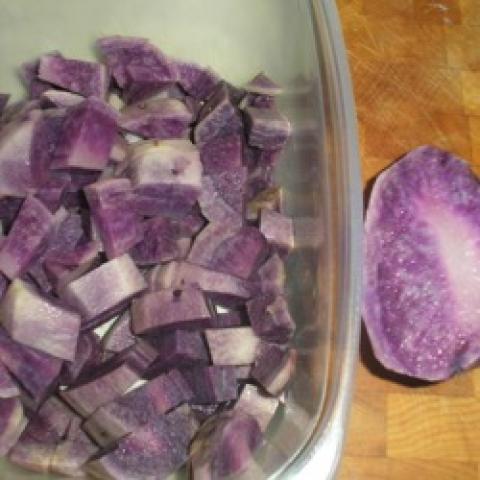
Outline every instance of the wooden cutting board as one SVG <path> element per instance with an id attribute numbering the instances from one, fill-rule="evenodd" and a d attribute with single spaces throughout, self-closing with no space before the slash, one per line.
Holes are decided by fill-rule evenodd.
<path id="1" fill-rule="evenodd" d="M 364 183 L 368 182 L 395 159 L 418 145 L 431 144 L 453 151 L 471 162 L 473 169 L 480 175 L 480 0 L 337 0 L 348 50 L 357 106 Z M 423 385 L 419 382 L 407 382 L 386 372 L 374 360 L 363 331 L 361 357 L 348 436 L 339 478 L 343 480 L 471 480 L 480 480 L 480 369 L 466 373 L 439 385 Z"/>

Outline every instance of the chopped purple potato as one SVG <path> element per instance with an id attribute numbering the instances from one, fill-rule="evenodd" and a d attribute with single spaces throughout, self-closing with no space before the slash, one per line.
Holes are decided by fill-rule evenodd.
<path id="1" fill-rule="evenodd" d="M 273 344 L 263 344 L 260 348 L 257 358 L 251 373 L 253 379 L 257 381 L 266 391 L 272 395 L 279 395 L 284 389 L 290 380 L 295 370 L 297 355 L 296 349 L 287 348 Z"/>
<path id="2" fill-rule="evenodd" d="M 52 176 L 37 190 L 35 196 L 39 200 L 53 213 L 57 211 L 62 205 L 70 183 L 70 176 L 67 174 L 57 174 L 59 175 Z"/>
<path id="3" fill-rule="evenodd" d="M 189 131 L 189 126 L 192 121 L 192 113 L 182 101 L 170 98 L 156 98 L 139 103 L 130 105 L 123 110 L 119 121 L 119 125 L 122 129 L 148 139 L 156 139 L 187 138 Z"/>
<path id="4" fill-rule="evenodd" d="M 47 427 L 48 425 L 48 430 L 54 433 L 59 438 L 64 437 L 67 432 L 72 421 L 76 418 L 78 418 L 74 412 L 64 403 L 60 399 L 55 396 L 53 396 L 46 400 L 42 405 L 36 414 Z"/>
<path id="5" fill-rule="evenodd" d="M 135 344 L 136 338 L 131 330 L 131 315 L 129 310 L 126 310 L 110 328 L 102 340 L 102 346 L 105 351 L 118 353 L 127 349 Z"/>
<path id="6" fill-rule="evenodd" d="M 199 113 L 199 120 L 194 130 L 195 143 L 200 146 L 210 141 L 221 134 L 231 121 L 236 114 L 235 106 L 232 104 L 228 90 L 226 86 L 222 84 L 203 106 Z"/>
<path id="7" fill-rule="evenodd" d="M 27 420 L 24 414 L 24 410 L 20 398 L 15 396 L 10 398 L 0 398 L 0 456 L 5 456 L 17 442 L 22 434 L 27 424 Z"/>
<path id="8" fill-rule="evenodd" d="M 245 111 L 248 127 L 248 141 L 249 145 L 267 150 L 277 150 L 283 148 L 289 138 L 291 129 L 290 124 L 285 116 L 275 110 L 265 109 L 261 108 L 247 107 Z"/>
<path id="9" fill-rule="evenodd" d="M 87 200 L 91 210 L 91 214 L 97 228 L 107 256 L 110 259 L 120 256 L 127 252 L 142 239 L 142 234 L 140 224 L 134 208 L 134 200 L 131 182 L 127 179 L 119 178 L 113 178 L 96 182 L 89 185 L 84 189 Z"/>
<path id="10" fill-rule="evenodd" d="M 60 396 L 77 412 L 83 417 L 87 417 L 93 413 L 96 409 L 122 395 L 139 380 L 138 374 L 130 367 L 126 364 L 123 364 L 106 373 L 102 374 L 88 382 L 60 392 Z"/>
<path id="11" fill-rule="evenodd" d="M 61 475 L 65 475 L 73 477 L 84 477 L 85 473 L 82 468 L 98 450 L 98 448 L 83 431 L 78 420 L 74 420 L 70 425 L 66 437 L 57 444 L 54 454 L 51 458 L 50 463 L 50 471 Z"/>
<path id="12" fill-rule="evenodd" d="M 260 339 L 250 327 L 231 327 L 233 328 L 207 329 L 205 332 L 206 339 L 212 360 L 214 365 L 248 365 L 254 363 L 260 343 Z"/>
<path id="13" fill-rule="evenodd" d="M 376 356 L 385 367 L 402 374 L 430 381 L 444 380 L 458 372 L 476 365 L 480 358 L 480 327 L 477 318 L 476 286 L 478 282 L 480 195 L 478 180 L 464 161 L 454 155 L 430 146 L 424 146 L 412 151 L 379 176 L 372 191 L 365 224 L 365 263 L 363 299 L 363 318 Z"/>
<path id="14" fill-rule="evenodd" d="M 225 172 L 233 168 L 234 169 L 241 167 L 243 163 L 243 140 L 239 134 L 233 134 L 215 138 L 200 146 L 200 157 L 202 162 L 204 173 L 207 175 Z"/>
<path id="15" fill-rule="evenodd" d="M 266 430 L 276 411 L 280 403 L 280 402 L 277 398 L 264 395 L 259 389 L 258 387 L 248 384 L 244 388 L 234 408 L 249 414 L 256 419 L 262 432 Z"/>
<path id="16" fill-rule="evenodd" d="M 70 305 L 78 310 L 83 315 L 83 322 L 82 329 L 91 328 L 102 323 L 118 311 L 135 296 L 145 290 L 147 286 L 143 277 L 132 260 L 127 254 L 107 262 L 83 276 L 73 281 L 66 286 L 61 293 L 61 297 Z"/>
<path id="17" fill-rule="evenodd" d="M 205 69 L 193 63 L 189 63 L 178 61 L 176 61 L 177 80 L 182 89 L 189 95 L 195 99 L 204 101 L 207 100 L 217 87 L 220 79 L 214 72 L 209 69 Z"/>
<path id="18" fill-rule="evenodd" d="M 44 92 L 51 89 L 52 85 L 39 79 L 38 76 L 39 60 L 37 59 L 32 61 L 23 63 L 20 68 L 19 75 L 27 90 L 29 100 L 30 99 L 35 99 L 39 98 L 42 94 Z"/>
<path id="19" fill-rule="evenodd" d="M 198 331 L 177 330 L 170 332 L 160 333 L 159 335 L 148 338 L 148 340 L 157 350 L 158 354 L 156 359 L 147 372 L 146 376 L 153 377 L 161 373 L 170 369 L 205 364 L 209 364 L 209 355 L 202 333 Z"/>
<path id="20" fill-rule="evenodd" d="M 56 169 L 74 169 L 103 170 L 107 165 L 110 153 L 116 137 L 116 116 L 114 111 L 104 102 L 94 97 L 90 97 L 80 104 L 69 108 L 62 129 L 52 165 Z"/>
<path id="21" fill-rule="evenodd" d="M 210 312 L 207 304 L 202 292 L 198 289 L 194 287 L 186 287 L 183 289 L 166 289 L 151 293 L 148 293 L 137 299 L 133 300 L 132 307 L 132 329 L 135 334 L 145 334 L 159 329 L 185 327 L 205 324 L 210 318 Z"/>
<path id="22" fill-rule="evenodd" d="M 100 445 L 105 447 L 138 430 L 155 420 L 159 416 L 164 414 L 175 408 L 182 403 L 190 399 L 192 393 L 187 390 L 187 395 L 185 395 L 186 385 L 181 390 L 177 385 L 179 374 L 173 371 L 168 374 L 160 376 L 133 390 L 113 401 L 100 407 L 88 418 L 83 427 L 88 434 Z"/>
<path id="23" fill-rule="evenodd" d="M 116 361 L 121 361 L 127 364 L 144 378 L 159 354 L 156 349 L 143 339 L 138 339 L 134 345 L 121 352 L 117 356 L 111 357 Z M 111 352 L 105 352 L 108 354 Z"/>
<path id="24" fill-rule="evenodd" d="M 260 230 L 271 246 L 275 248 L 280 254 L 287 254 L 294 248 L 294 240 L 293 223 L 292 219 L 278 212 L 266 209 L 262 209 L 260 217 Z"/>
<path id="25" fill-rule="evenodd" d="M 39 79 L 67 90 L 71 92 L 80 94 L 85 97 L 97 96 L 103 99 L 106 95 L 108 84 L 107 72 L 104 65 L 98 63 L 72 59 L 68 59 L 57 53 L 42 56 L 39 63 L 38 74 Z"/>
<path id="26" fill-rule="evenodd" d="M 192 402 L 198 404 L 207 404 L 224 402 L 237 399 L 238 391 L 237 379 L 234 368 L 227 366 L 214 366 L 198 366 L 182 370 L 183 375 L 193 393 Z"/>
<path id="27" fill-rule="evenodd" d="M 41 98 L 48 102 L 48 106 L 63 108 L 67 108 L 75 106 L 83 102 L 86 98 L 81 95 L 65 91 L 50 89 L 52 90 L 47 90 L 42 93 Z"/>
<path id="28" fill-rule="evenodd" d="M 58 358 L 71 361 L 74 359 L 81 321 L 81 317 L 76 313 L 67 309 L 45 297 L 43 297 L 21 280 L 15 279 L 10 285 L 0 304 L 0 317 L 3 326 L 14 340 L 18 342 Z"/>
<path id="29" fill-rule="evenodd" d="M 216 480 L 244 472 L 252 461 L 255 451 L 261 446 L 263 438 L 262 432 L 256 419 L 251 415 L 240 410 L 235 410 L 214 416 L 202 425 L 190 449 L 190 462 L 192 475 L 194 479 Z"/>
<path id="30" fill-rule="evenodd" d="M 285 344 L 289 342 L 293 335 L 295 330 L 295 323 L 291 317 L 287 302 L 283 296 L 277 296 L 270 294 L 260 295 L 247 302 L 247 309 L 251 325 L 257 336 L 266 341 L 274 343 Z"/>
<path id="31" fill-rule="evenodd" d="M 20 396 L 20 391 L 17 385 L 13 380 L 5 366 L 0 362 L 0 399 L 10 398 Z"/>

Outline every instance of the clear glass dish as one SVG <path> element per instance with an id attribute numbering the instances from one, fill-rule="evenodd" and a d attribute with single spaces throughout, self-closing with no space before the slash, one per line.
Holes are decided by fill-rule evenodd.
<path id="1" fill-rule="evenodd" d="M 22 62 L 52 50 L 59 50 L 67 56 L 88 58 L 94 56 L 93 43 L 97 37 L 108 34 L 118 34 L 148 37 L 168 54 L 209 65 L 232 83 L 242 84 L 259 71 L 264 71 L 285 88 L 279 106 L 292 121 L 293 135 L 277 174 L 285 192 L 285 210 L 294 217 L 297 248 L 288 261 L 288 297 L 298 328 L 295 342 L 300 354 L 297 371 L 285 396 L 285 404 L 269 432 L 269 447 L 258 453 L 256 469 L 243 476 L 253 480 L 267 478 L 329 479 L 335 476 L 346 426 L 358 348 L 359 322 L 358 306 L 361 263 L 362 196 L 353 99 L 342 37 L 334 0 L 41 0 L 0 0 L 0 90 L 21 96 L 22 90 L 15 71 Z M 20 471 L 3 461 L 0 465 L 0 478 L 10 480 L 55 478 Z"/>

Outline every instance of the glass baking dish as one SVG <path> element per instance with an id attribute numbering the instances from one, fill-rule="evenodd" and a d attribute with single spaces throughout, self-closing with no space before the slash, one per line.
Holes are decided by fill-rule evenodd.
<path id="1" fill-rule="evenodd" d="M 94 56 L 93 43 L 97 37 L 108 34 L 136 35 L 149 38 L 168 54 L 211 66 L 230 82 L 241 85 L 259 71 L 264 71 L 284 87 L 279 106 L 292 122 L 293 135 L 278 171 L 278 178 L 284 189 L 285 211 L 294 217 L 297 248 L 288 260 L 288 298 L 298 326 L 295 342 L 299 355 L 298 369 L 285 395 L 284 404 L 268 434 L 268 446 L 258 453 L 255 465 L 244 477 L 251 479 L 273 478 L 324 479 L 334 478 L 346 427 L 358 347 L 359 321 L 358 304 L 361 262 L 362 198 L 354 107 L 347 63 L 335 2 L 330 0 L 71 0 L 0 0 L 0 91 L 14 93 L 19 99 L 22 91 L 16 72 L 21 62 L 52 50 L 60 50 L 65 56 L 89 58 Z M 0 464 L 0 478 L 10 480 L 55 478 L 21 471 L 4 462 Z"/>

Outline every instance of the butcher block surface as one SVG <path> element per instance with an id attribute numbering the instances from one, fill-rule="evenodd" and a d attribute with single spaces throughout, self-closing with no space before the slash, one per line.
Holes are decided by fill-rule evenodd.
<path id="1" fill-rule="evenodd" d="M 378 173 L 407 151 L 419 145 L 432 144 L 449 150 L 470 161 L 473 169 L 480 175 L 480 0 L 337 0 L 348 51 L 357 108 L 364 185 L 369 185 Z M 361 355 L 347 440 L 339 476 L 340 480 L 480 480 L 480 369 L 462 374 L 444 383 L 433 385 L 407 380 L 385 371 L 375 360 L 363 330 Z"/>

